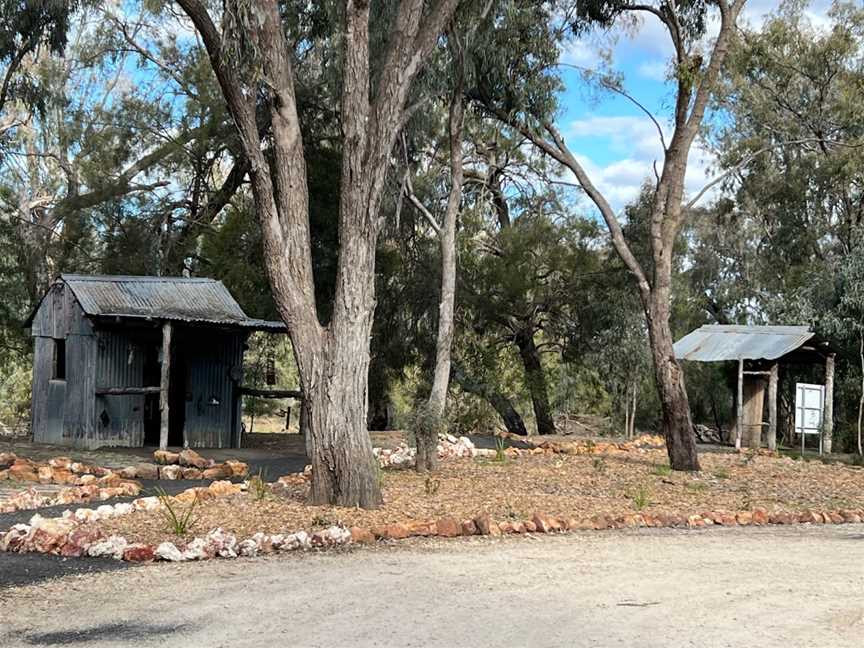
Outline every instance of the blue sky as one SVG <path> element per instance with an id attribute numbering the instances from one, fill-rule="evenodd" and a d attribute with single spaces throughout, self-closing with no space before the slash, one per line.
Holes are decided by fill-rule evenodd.
<path id="1" fill-rule="evenodd" d="M 564 68 L 563 75 L 566 88 L 560 99 L 562 114 L 557 123 L 569 146 L 615 209 L 620 210 L 636 196 L 644 179 L 653 174 L 651 168 L 654 160 L 662 162 L 662 147 L 655 127 L 645 114 L 626 99 L 617 95 L 586 96 L 585 87 L 578 71 Z M 564 63 L 593 69 L 600 61 L 600 52 L 605 49 L 611 53 L 612 68 L 623 76 L 626 90 L 652 112 L 664 128 L 668 128 L 673 89 L 664 79 L 673 52 L 668 37 L 659 21 L 650 16 L 626 33 L 620 31 L 606 37 L 594 35 L 570 44 L 561 59 Z M 688 167 L 687 190 L 694 193 L 712 177 L 710 153 L 698 144 L 692 150 Z M 780 3 L 767 0 L 749 0 L 742 19 L 753 26 L 761 25 L 765 15 L 776 10 Z M 815 0 L 809 4 L 808 13 L 814 24 L 824 24 L 830 4 L 829 0 Z"/>

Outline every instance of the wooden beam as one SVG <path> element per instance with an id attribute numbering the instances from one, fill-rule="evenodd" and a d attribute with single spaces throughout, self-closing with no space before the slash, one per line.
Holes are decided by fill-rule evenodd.
<path id="1" fill-rule="evenodd" d="M 161 414 L 160 435 L 160 449 L 167 448 L 169 432 L 169 393 L 170 381 L 172 325 L 170 321 L 165 321 L 162 326 L 162 356 L 160 390 L 160 410 Z"/>
<path id="2" fill-rule="evenodd" d="M 263 398 L 291 398 L 302 399 L 303 395 L 302 391 L 296 390 L 262 389 L 241 386 L 240 389 L 241 394 Z"/>
<path id="3" fill-rule="evenodd" d="M 161 393 L 161 387 L 157 386 L 150 386 L 146 387 L 97 387 L 95 391 L 97 396 L 131 395 L 139 395 L 157 393 Z"/>
<path id="4" fill-rule="evenodd" d="M 770 451 L 776 451 L 777 439 L 777 398 L 779 374 L 779 366 L 775 363 L 770 370 L 768 398 L 769 420 L 767 443 Z"/>
<path id="5" fill-rule="evenodd" d="M 743 432 L 744 411 L 743 408 L 743 387 L 744 365 L 744 359 L 739 359 L 738 367 L 737 386 L 737 427 L 735 441 L 735 448 L 739 450 L 741 449 L 741 443 Z"/>
<path id="6" fill-rule="evenodd" d="M 823 427 L 822 448 L 826 454 L 832 453 L 833 435 L 833 406 L 834 382 L 835 354 L 831 353 L 826 357 L 825 366 L 825 401 L 823 411 Z"/>

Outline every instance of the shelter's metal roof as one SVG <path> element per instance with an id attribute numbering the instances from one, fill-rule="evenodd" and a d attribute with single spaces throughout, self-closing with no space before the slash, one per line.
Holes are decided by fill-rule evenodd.
<path id="1" fill-rule="evenodd" d="M 773 360 L 799 348 L 815 335 L 807 326 L 751 326 L 729 325 L 705 325 L 687 335 L 674 344 L 674 351 L 677 359 L 681 360 L 709 362 L 744 359 L 749 360 L 762 359 Z"/>
<path id="2" fill-rule="evenodd" d="M 278 331 L 285 330 L 284 323 L 248 318 L 221 281 L 204 278 L 134 276 L 113 276 L 62 274 L 61 279 L 72 291 L 85 313 L 89 316 L 147 318 L 238 326 L 244 328 Z"/>

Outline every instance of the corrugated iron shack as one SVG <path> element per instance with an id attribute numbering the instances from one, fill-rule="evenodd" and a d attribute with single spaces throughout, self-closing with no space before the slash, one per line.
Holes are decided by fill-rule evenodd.
<path id="1" fill-rule="evenodd" d="M 64 274 L 53 283 L 28 321 L 34 341 L 31 419 L 33 438 L 38 442 L 80 447 L 166 445 L 199 448 L 234 448 L 240 444 L 243 355 L 247 336 L 254 330 L 285 332 L 284 324 L 248 318 L 221 281 L 203 278 L 122 276 L 89 276 Z"/>
<path id="2" fill-rule="evenodd" d="M 783 365 L 792 364 L 825 365 L 825 385 L 824 422 L 820 437 L 820 449 L 823 441 L 825 451 L 830 453 L 833 430 L 833 389 L 835 353 L 827 342 L 818 338 L 807 326 L 775 326 L 705 325 L 687 335 L 673 345 L 677 360 L 704 362 L 736 361 L 738 368 L 734 438 L 736 447 L 740 448 L 743 442 L 751 448 L 760 448 L 764 430 L 769 450 L 775 450 L 777 441 L 777 394 L 780 370 Z M 764 394 L 767 386 L 768 394 L 768 422 L 763 421 Z"/>

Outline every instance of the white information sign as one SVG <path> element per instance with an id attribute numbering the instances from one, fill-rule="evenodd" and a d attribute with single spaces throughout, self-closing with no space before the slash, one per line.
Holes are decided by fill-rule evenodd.
<path id="1" fill-rule="evenodd" d="M 820 434 L 822 426 L 825 397 L 825 386 L 816 384 L 796 383 L 795 424 L 795 433 L 800 434 Z"/>

